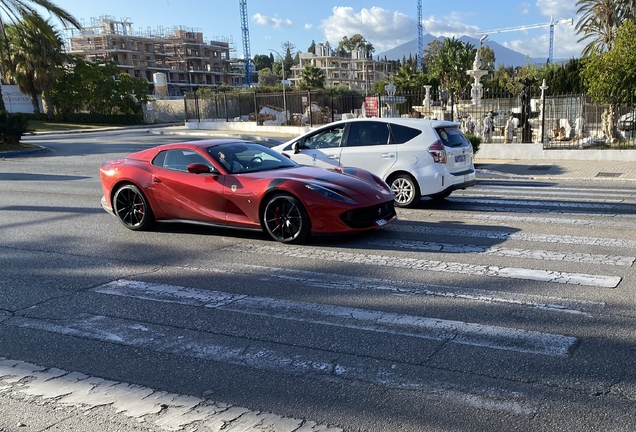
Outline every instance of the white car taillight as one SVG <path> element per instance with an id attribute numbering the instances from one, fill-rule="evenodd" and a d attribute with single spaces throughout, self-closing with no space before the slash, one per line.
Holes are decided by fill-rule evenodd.
<path id="1" fill-rule="evenodd" d="M 445 148 L 441 141 L 438 140 L 430 146 L 427 149 L 429 153 L 432 156 L 435 163 L 446 163 L 447 159 L 446 152 Z"/>

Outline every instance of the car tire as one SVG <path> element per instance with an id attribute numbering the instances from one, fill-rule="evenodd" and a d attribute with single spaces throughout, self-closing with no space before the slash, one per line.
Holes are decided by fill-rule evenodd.
<path id="1" fill-rule="evenodd" d="M 394 176 L 389 179 L 388 183 L 390 187 L 395 195 L 394 203 L 396 207 L 400 207 L 407 208 L 416 206 L 420 202 L 421 196 L 419 186 L 413 177 L 407 174 L 400 174 Z"/>
<path id="2" fill-rule="evenodd" d="M 149 229 L 153 225 L 155 221 L 153 213 L 148 201 L 141 190 L 136 186 L 131 184 L 127 184 L 120 187 L 115 193 L 113 199 L 113 211 L 121 223 L 127 228 L 134 231 L 141 231 Z"/>
<path id="3" fill-rule="evenodd" d="M 306 210 L 303 205 L 297 198 L 292 195 L 284 193 L 280 193 L 269 197 L 263 209 L 262 218 L 262 224 L 267 233 L 275 240 L 282 243 L 294 244 L 298 244 L 307 240 L 311 231 L 311 226 L 310 219 Z"/>

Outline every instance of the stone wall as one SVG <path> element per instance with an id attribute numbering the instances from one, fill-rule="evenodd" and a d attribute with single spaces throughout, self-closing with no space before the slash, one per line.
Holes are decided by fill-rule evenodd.
<path id="1" fill-rule="evenodd" d="M 184 121 L 185 119 L 185 107 L 183 99 L 177 99 L 173 100 L 167 99 L 159 99 L 155 100 L 150 100 L 143 108 L 145 124 L 166 123 L 170 123 Z"/>

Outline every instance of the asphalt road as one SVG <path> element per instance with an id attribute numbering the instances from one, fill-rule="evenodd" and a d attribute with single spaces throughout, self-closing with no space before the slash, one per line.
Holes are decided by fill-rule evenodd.
<path id="1" fill-rule="evenodd" d="M 480 178 L 477 187 L 455 193 L 441 205 L 424 201 L 419 208 L 399 211 L 399 221 L 381 230 L 357 236 L 315 238 L 306 246 L 284 246 L 271 241 L 265 234 L 167 224 L 151 232 L 131 233 L 100 208 L 99 164 L 107 159 L 175 139 L 136 131 L 115 132 L 31 138 L 52 151 L 34 157 L 0 160 L 0 431 L 79 430 L 380 431 L 602 431 L 636 431 L 636 337 L 635 326 L 636 184 L 612 182 L 583 183 Z"/>

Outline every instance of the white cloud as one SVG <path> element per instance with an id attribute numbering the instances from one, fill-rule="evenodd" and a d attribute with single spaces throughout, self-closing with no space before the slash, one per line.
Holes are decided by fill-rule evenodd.
<path id="1" fill-rule="evenodd" d="M 573 18 L 575 14 L 577 7 L 575 6 L 576 0 L 537 0 L 536 5 L 543 15 L 547 17 L 554 17 L 555 20 L 560 19 Z"/>
<path id="2" fill-rule="evenodd" d="M 341 41 L 344 36 L 350 37 L 356 34 L 360 34 L 374 46 L 376 53 L 384 51 L 417 38 L 417 22 L 406 15 L 397 11 L 391 12 L 379 7 L 363 8 L 357 14 L 352 7 L 333 7 L 333 14 L 321 23 L 325 39 L 333 45 Z"/>
<path id="3" fill-rule="evenodd" d="M 454 37 L 458 38 L 465 35 L 474 37 L 476 32 L 480 30 L 478 26 L 465 24 L 463 21 L 465 17 L 461 14 L 457 13 L 453 13 L 444 17 L 439 17 L 431 16 L 423 19 L 423 26 L 426 32 L 436 37 L 444 36 L 447 37 Z"/>
<path id="4" fill-rule="evenodd" d="M 313 28 L 313 24 L 307 23 L 304 25 L 304 28 L 307 30 L 309 30 Z"/>
<path id="5" fill-rule="evenodd" d="M 291 27 L 294 23 L 289 19 L 282 19 L 277 16 L 273 17 L 269 17 L 261 14 L 257 12 L 252 18 L 256 23 L 260 25 L 269 26 L 274 28 Z"/>
<path id="6" fill-rule="evenodd" d="M 522 15 L 525 15 L 529 14 L 530 10 L 530 5 L 527 3 L 524 2 L 519 5 L 519 6 Z"/>
<path id="7" fill-rule="evenodd" d="M 555 26 L 553 49 L 553 55 L 555 59 L 568 59 L 574 57 L 580 57 L 581 51 L 583 46 L 577 42 L 578 37 L 573 27 L 562 25 L 564 26 Z M 545 27 L 544 33 L 532 38 L 522 39 L 516 39 L 501 44 L 518 52 L 537 58 L 543 58 L 547 59 L 549 52 L 549 27 Z"/>

